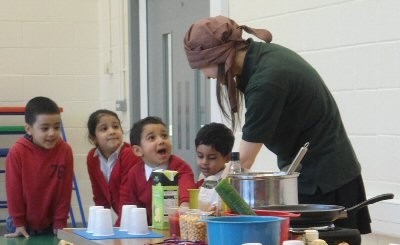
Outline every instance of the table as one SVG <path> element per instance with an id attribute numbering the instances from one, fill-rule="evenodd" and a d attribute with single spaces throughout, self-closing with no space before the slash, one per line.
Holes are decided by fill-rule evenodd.
<path id="1" fill-rule="evenodd" d="M 169 230 L 152 230 L 165 236 L 161 238 L 138 238 L 116 239 L 94 240 L 89 240 L 82 237 L 73 233 L 74 230 L 81 229 L 85 228 L 65 228 L 58 231 L 57 238 L 73 243 L 75 245 L 100 245 L 98 244 L 107 245 L 142 245 L 148 243 L 154 243 L 163 241 L 169 237 Z"/>
<path id="2" fill-rule="evenodd" d="M 52 235 L 43 235 L 39 236 L 30 236 L 30 238 L 21 237 L 13 238 L 5 238 L 4 236 L 0 236 L 0 244 L 3 245 L 57 245 L 60 241 L 56 236 Z"/>

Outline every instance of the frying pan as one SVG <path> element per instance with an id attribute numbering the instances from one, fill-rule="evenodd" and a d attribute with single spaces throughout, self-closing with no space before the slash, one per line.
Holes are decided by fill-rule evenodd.
<path id="1" fill-rule="evenodd" d="M 344 206 L 334 205 L 312 204 L 285 205 L 274 205 L 262 207 L 258 207 L 257 209 L 265 210 L 280 211 L 302 214 L 298 217 L 293 217 L 289 220 L 292 227 L 297 227 L 306 225 L 310 225 L 314 226 L 331 224 L 338 219 L 343 219 L 356 213 L 357 211 L 366 206 L 383 200 L 393 199 L 394 195 L 390 193 L 386 193 L 388 194 L 383 194 L 373 197 L 354 206 L 346 209 Z"/>

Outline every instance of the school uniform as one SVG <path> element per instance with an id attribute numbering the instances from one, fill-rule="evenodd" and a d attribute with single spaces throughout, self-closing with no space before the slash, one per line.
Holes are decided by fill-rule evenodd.
<path id="1" fill-rule="evenodd" d="M 100 151 L 96 148 L 91 149 L 87 156 L 87 167 L 92 187 L 94 205 L 102 206 L 113 209 L 118 216 L 122 210 L 122 205 L 120 196 L 126 186 L 129 170 L 141 160 L 133 153 L 131 146 L 127 143 L 123 143 L 121 147 L 108 159 L 112 158 L 111 166 L 107 170 L 103 170 L 108 166 L 102 166 L 100 157 L 102 157 Z"/>
<path id="2" fill-rule="evenodd" d="M 24 226 L 32 234 L 36 233 L 40 234 L 46 231 L 54 229 L 61 229 L 67 226 L 67 222 L 71 204 L 71 199 L 73 175 L 73 156 L 71 147 L 64 141 L 60 138 L 54 148 L 50 149 L 43 148 L 33 143 L 30 137 L 26 135 L 25 137 L 19 138 L 9 151 L 6 160 L 6 186 L 8 209 L 14 227 L 19 227 Z"/>
<path id="3" fill-rule="evenodd" d="M 151 169 L 147 166 L 143 160 L 131 168 L 128 177 L 128 184 L 127 188 L 124 188 L 125 194 L 123 194 L 123 204 L 134 204 L 138 207 L 146 208 L 147 212 L 148 223 L 152 224 L 152 185 L 153 183 L 151 175 Z M 182 159 L 175 155 L 171 155 L 169 162 L 163 166 L 157 167 L 156 169 L 174 170 L 178 172 L 179 200 L 179 204 L 185 202 L 189 202 L 189 193 L 188 189 L 196 188 L 193 171 L 189 165 Z M 146 165 L 148 169 L 146 170 Z"/>

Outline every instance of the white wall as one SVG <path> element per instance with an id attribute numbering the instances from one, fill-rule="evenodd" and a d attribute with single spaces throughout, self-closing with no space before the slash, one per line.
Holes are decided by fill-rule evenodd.
<path id="1" fill-rule="evenodd" d="M 93 204 L 90 182 L 88 178 L 86 164 L 86 154 L 92 146 L 88 143 L 86 125 L 87 119 L 92 112 L 101 108 L 105 108 L 115 110 L 115 101 L 127 99 L 129 88 L 127 69 L 127 1 L 121 0 L 0 0 L 0 106 L 24 106 L 29 99 L 38 95 L 50 97 L 64 109 L 62 116 L 68 141 L 73 148 L 75 165 L 75 171 L 85 211 L 87 215 L 88 206 Z M 0 120 L 0 125 L 23 124 L 23 117 L 2 116 Z M 122 121 L 125 132 L 129 131 L 129 115 L 124 112 L 118 112 Z M 14 142 L 16 138 L 6 139 L 1 135 L 0 147 L 6 147 Z M 4 185 L 4 175 L 0 179 L 0 200 L 5 196 Z M 74 199 L 73 204 L 77 221 L 81 221 L 77 207 L 77 203 Z M 5 216 L 5 210 L 0 210 L 1 219 Z M 4 168 L 4 158 L 0 162 L 0 168 Z"/>
<path id="2" fill-rule="evenodd" d="M 213 0 L 211 15 L 222 11 L 240 24 L 269 29 L 274 35 L 274 41 L 299 52 L 318 69 L 337 100 L 347 129 L 363 168 L 363 175 L 369 196 L 392 191 L 399 199 L 400 193 L 400 181 L 397 177 L 400 167 L 398 163 L 400 159 L 400 117 L 399 113 L 400 75 L 400 42 L 399 19 L 400 1 L 392 0 L 305 0 L 297 1 L 281 0 L 277 1 L 265 0 L 221 0 L 222 5 Z M 40 95 L 49 96 L 64 108 L 63 117 L 68 139 L 74 150 L 75 169 L 85 208 L 92 204 L 90 183 L 88 179 L 85 158 L 90 146 L 87 141 L 85 123 L 90 113 L 99 108 L 115 109 L 115 101 L 128 98 L 129 84 L 127 80 L 127 31 L 126 0 L 0 0 L 0 106 L 23 106 L 30 98 Z M 400 231 L 399 200 L 370 205 L 375 234 L 363 237 L 363 244 L 386 244 L 399 241 Z M 264 149 L 254 165 L 254 169 L 276 170 L 275 157 Z M 125 132 L 129 130 L 129 114 L 119 111 Z M 15 139 L 1 139 L 0 143 L 12 143 Z M 9 121 L 0 117 L 0 125 L 6 125 Z M 216 112 L 213 117 L 217 122 L 222 119 Z M 0 186 L 4 188 L 4 179 L 0 178 Z M 4 190 L 0 188 L 0 196 L 5 195 Z"/>
<path id="3" fill-rule="evenodd" d="M 375 234 L 363 237 L 363 244 L 386 244 L 390 242 L 400 242 L 400 182 L 398 175 L 400 171 L 400 133 L 400 98 L 400 31 L 396 26 L 400 26 L 400 1 L 380 0 L 328 0 L 320 1 L 306 0 L 298 1 L 282 0 L 278 1 L 254 0 L 250 2 L 243 0 L 229 0 L 229 16 L 240 24 L 245 24 L 252 27 L 265 28 L 273 33 L 273 42 L 286 46 L 298 52 L 318 70 L 335 97 L 341 112 L 347 130 L 363 168 L 362 172 L 368 196 L 391 192 L 395 194 L 396 200 L 382 202 L 369 206 L 373 220 L 373 230 Z M 271 162 L 265 163 L 272 157 L 265 151 L 256 165 L 259 169 L 264 164 L 266 169 L 270 168 Z"/>

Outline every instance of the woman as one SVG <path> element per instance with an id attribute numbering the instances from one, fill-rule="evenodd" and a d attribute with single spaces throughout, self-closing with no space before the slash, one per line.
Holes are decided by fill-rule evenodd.
<path id="1" fill-rule="evenodd" d="M 221 16 L 217 16 L 200 20 L 193 24 L 187 32 L 184 39 L 184 46 L 190 66 L 195 69 L 201 69 L 207 78 L 217 78 L 217 99 L 222 112 L 231 122 L 234 129 L 240 121 L 240 110 L 243 96 L 246 105 L 245 120 L 242 130 L 242 137 L 239 150 L 244 169 L 251 167 L 260 149 L 264 145 L 278 156 L 278 167 L 282 169 L 288 166 L 298 151 L 306 142 L 310 143 L 309 150 L 302 161 L 299 180 L 299 203 L 319 203 L 340 205 L 350 207 L 365 200 L 365 192 L 361 175 L 361 168 L 343 125 L 338 108 L 331 94 L 316 70 L 295 52 L 279 45 L 270 43 L 272 39 L 271 32 L 237 25 L 234 20 Z M 334 223 L 339 227 L 358 228 L 362 234 L 371 233 L 368 208 L 363 208 L 353 217 Z M 242 39 L 242 30 L 254 35 L 265 42 Z"/>

